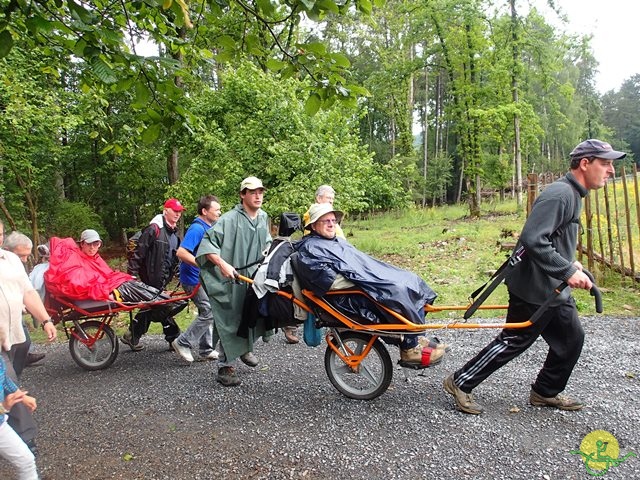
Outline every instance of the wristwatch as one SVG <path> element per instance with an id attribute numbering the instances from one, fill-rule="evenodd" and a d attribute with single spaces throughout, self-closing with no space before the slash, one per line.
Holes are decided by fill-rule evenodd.
<path id="1" fill-rule="evenodd" d="M 44 330 L 44 328 L 47 323 L 52 323 L 53 325 L 53 320 L 51 318 L 47 318 L 49 319 L 44 320 L 41 324 L 42 329 Z"/>

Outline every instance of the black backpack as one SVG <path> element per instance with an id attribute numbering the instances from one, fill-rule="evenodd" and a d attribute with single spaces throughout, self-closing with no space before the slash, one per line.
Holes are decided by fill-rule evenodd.
<path id="1" fill-rule="evenodd" d="M 134 233 L 128 240 L 126 246 L 126 253 L 127 261 L 130 262 L 134 255 L 138 245 L 138 243 L 144 229 L 141 229 Z M 160 228 L 155 224 L 149 224 L 155 226 L 154 230 L 156 234 L 156 238 L 158 238 L 160 234 Z M 148 228 L 148 226 L 144 228 Z"/>

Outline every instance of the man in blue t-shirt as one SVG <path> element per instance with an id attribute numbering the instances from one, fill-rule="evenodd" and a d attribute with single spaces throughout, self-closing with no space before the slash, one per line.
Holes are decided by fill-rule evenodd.
<path id="1" fill-rule="evenodd" d="M 198 286 L 200 282 L 199 276 L 200 270 L 195 260 L 195 254 L 206 231 L 210 229 L 221 215 L 221 208 L 218 198 L 212 195 L 207 195 L 200 198 L 197 207 L 198 215 L 190 225 L 181 244 L 176 253 L 180 260 L 179 275 L 180 281 L 187 293 L 193 292 Z M 198 310 L 198 315 L 191 324 L 188 329 L 172 342 L 173 349 L 184 359 L 189 362 L 195 361 L 191 350 L 197 347 L 202 360 L 216 360 L 218 356 L 212 336 L 214 318 L 207 292 L 200 287 L 192 299 Z"/>

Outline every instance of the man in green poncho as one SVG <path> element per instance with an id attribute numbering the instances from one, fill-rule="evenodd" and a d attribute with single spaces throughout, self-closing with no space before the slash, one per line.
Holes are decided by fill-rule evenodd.
<path id="1" fill-rule="evenodd" d="M 196 260 L 201 268 L 200 273 L 203 285 L 208 294 L 215 317 L 214 328 L 220 340 L 217 381 L 226 386 L 235 386 L 241 383 L 234 368 L 235 360 L 239 357 L 247 366 L 256 367 L 258 360 L 252 352 L 255 339 L 266 334 L 264 324 L 259 321 L 254 328 L 250 328 L 248 338 L 242 338 L 236 334 L 242 320 L 243 307 L 248 285 L 234 282 L 237 267 L 252 266 L 242 271 L 243 275 L 251 277 L 257 268 L 263 252 L 271 244 L 268 216 L 261 208 L 265 189 L 260 179 L 253 177 L 248 177 L 241 182 L 240 195 L 241 202 L 220 217 L 215 225 L 204 236 L 196 254 Z"/>

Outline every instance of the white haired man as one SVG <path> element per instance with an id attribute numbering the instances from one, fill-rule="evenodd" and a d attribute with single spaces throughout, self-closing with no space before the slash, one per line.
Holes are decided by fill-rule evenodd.
<path id="1" fill-rule="evenodd" d="M 24 267 L 17 255 L 4 249 L 0 248 L 0 351 L 6 367 L 6 374 L 14 383 L 19 384 L 19 374 L 15 371 L 22 368 L 28 352 L 28 348 L 22 325 L 23 305 L 42 327 L 46 334 L 48 341 L 53 341 L 57 336 L 57 331 L 38 294 L 30 282 Z M 9 414 L 9 423 L 36 456 L 35 437 L 37 433 L 37 427 L 31 411 L 21 402 L 13 406 Z M 0 220 L 0 247 L 4 239 L 4 225 Z"/>
<path id="2" fill-rule="evenodd" d="M 26 268 L 28 260 L 32 253 L 33 244 L 30 238 L 21 232 L 13 231 L 4 239 L 3 248 L 17 255 L 25 267 Z M 28 353 L 23 366 L 29 366 L 37 363 L 44 359 L 45 355 L 44 353 L 36 353 L 34 350 L 34 345 L 32 344 L 28 328 L 25 322 L 23 320 L 23 328 L 28 348 Z M 19 375 L 22 370 L 22 366 L 18 365 Z"/>

